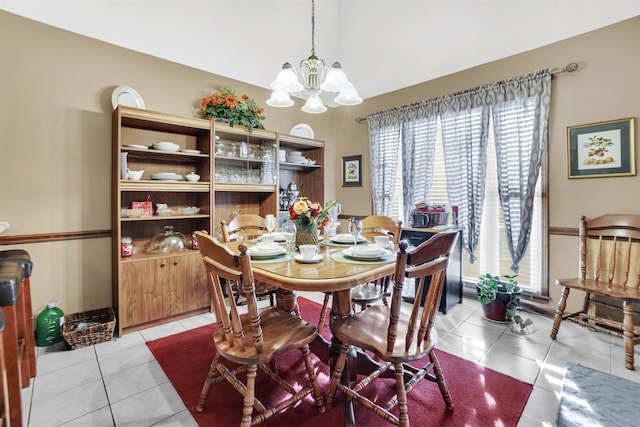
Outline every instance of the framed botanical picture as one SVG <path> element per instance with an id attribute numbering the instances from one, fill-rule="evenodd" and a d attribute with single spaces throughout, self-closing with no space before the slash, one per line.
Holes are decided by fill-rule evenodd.
<path id="1" fill-rule="evenodd" d="M 342 166 L 342 186 L 345 187 L 351 186 L 355 186 L 362 187 L 362 155 L 357 155 L 355 156 L 343 157 Z"/>
<path id="2" fill-rule="evenodd" d="M 624 176 L 636 175 L 635 166 L 635 158 L 634 117 L 617 120 L 567 127 L 568 153 L 568 178 L 586 178 Z"/>

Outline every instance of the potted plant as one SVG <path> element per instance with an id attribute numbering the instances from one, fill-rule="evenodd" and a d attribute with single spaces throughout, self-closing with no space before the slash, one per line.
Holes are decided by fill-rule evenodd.
<path id="1" fill-rule="evenodd" d="M 228 123 L 232 128 L 235 125 L 246 126 L 250 133 L 255 129 L 264 129 L 262 122 L 265 118 L 263 115 L 263 108 L 258 105 L 254 99 L 248 97 L 247 95 L 237 96 L 234 90 L 230 87 L 224 87 L 222 90 L 202 99 L 200 104 L 202 117 L 214 120 Z"/>
<path id="2" fill-rule="evenodd" d="M 485 317 L 491 320 L 502 322 L 510 322 L 516 318 L 516 311 L 522 291 L 515 280 L 516 275 L 507 275 L 503 276 L 507 281 L 500 281 L 500 277 L 489 274 L 485 274 L 480 276 L 476 286 L 478 297 L 478 301 L 482 304 Z"/>

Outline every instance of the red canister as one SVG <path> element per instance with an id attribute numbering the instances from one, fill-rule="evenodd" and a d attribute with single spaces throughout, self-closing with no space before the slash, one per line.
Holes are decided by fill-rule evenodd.
<path id="1" fill-rule="evenodd" d="M 133 250 L 132 239 L 129 237 L 122 237 L 121 240 L 121 256 L 124 257 L 128 257 L 133 255 Z"/>

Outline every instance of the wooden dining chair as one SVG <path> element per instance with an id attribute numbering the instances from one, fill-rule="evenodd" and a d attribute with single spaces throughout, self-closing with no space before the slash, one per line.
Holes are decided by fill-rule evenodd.
<path id="1" fill-rule="evenodd" d="M 391 306 L 374 305 L 349 317 L 332 319 L 332 334 L 342 343 L 340 353 L 335 363 L 329 390 L 326 399 L 327 407 L 331 408 L 337 390 L 393 424 L 405 427 L 409 426 L 407 394 L 424 378 L 437 383 L 448 410 L 452 410 L 454 405 L 434 350 L 437 343 L 437 332 L 433 325 L 443 289 L 448 261 L 458 233 L 452 230 L 438 233 L 412 250 L 407 252 L 408 243 L 402 240 L 399 244 L 394 275 Z M 342 384 L 341 379 L 351 345 L 372 352 L 380 367 L 368 376 L 354 383 Z M 418 290 L 422 292 L 427 277 L 432 279 L 428 287 L 424 307 L 414 303 L 410 315 L 401 311 L 403 282 L 414 284 L 414 278 L 419 279 Z M 370 400 L 361 393 L 362 388 L 385 377 L 395 377 L 395 395 L 387 402 Z M 420 369 L 405 362 L 426 361 Z M 396 405 L 398 409 L 398 415 L 391 412 Z"/>
<path id="2" fill-rule="evenodd" d="M 615 336 L 624 337 L 625 355 L 625 367 L 634 370 L 634 345 L 640 342 L 640 330 L 634 326 L 634 320 L 640 313 L 632 304 L 640 300 L 640 215 L 618 215 L 608 214 L 589 220 L 583 215 L 579 221 L 579 262 L 578 277 L 569 279 L 559 279 L 555 282 L 564 288 L 555 313 L 551 335 L 552 339 L 556 340 L 562 320 L 569 319 L 589 328 L 607 332 Z M 567 301 L 571 288 L 585 293 L 581 309 L 575 313 L 565 314 Z"/>
<path id="3" fill-rule="evenodd" d="M 227 224 L 225 220 L 221 221 L 221 227 L 223 242 L 227 243 L 233 241 L 238 241 L 258 238 L 267 232 L 266 222 L 264 218 L 256 214 L 240 214 L 235 217 Z M 256 294 L 258 299 L 269 298 L 270 305 L 274 307 L 274 297 L 278 288 L 260 281 L 256 281 Z M 241 304 L 242 290 L 235 287 L 231 287 L 231 291 L 235 296 L 237 304 Z"/>
<path id="4" fill-rule="evenodd" d="M 351 300 L 354 307 L 359 306 L 361 310 L 378 301 L 382 300 L 383 304 L 387 305 L 388 287 L 391 280 L 391 275 L 372 282 L 364 283 L 352 288 L 351 293 Z M 373 215 L 365 217 L 361 221 L 362 229 L 361 236 L 372 239 L 376 236 L 387 236 L 393 244 L 397 244 L 400 238 L 402 221 L 397 221 L 387 216 Z M 328 312 L 331 293 L 325 293 L 323 305 L 321 309 L 320 318 L 318 324 L 318 331 L 321 332 L 326 324 L 326 320 Z"/>
<path id="5" fill-rule="evenodd" d="M 244 398 L 241 427 L 256 425 L 268 419 L 273 415 L 297 403 L 307 395 L 312 394 L 319 413 L 326 410 L 310 354 L 309 343 L 316 338 L 316 326 L 273 306 L 258 310 L 250 257 L 247 253 L 248 246 L 240 243 L 238 256 L 203 232 L 196 232 L 196 237 L 207 274 L 217 326 L 212 337 L 216 351 L 196 408 L 197 412 L 203 412 L 213 384 L 227 380 Z M 307 375 L 307 379 L 295 378 L 296 386 L 285 381 L 273 368 L 279 354 L 295 349 L 300 350 Z M 267 408 L 256 396 L 256 383 L 257 371 L 263 373 L 291 396 L 273 407 Z M 241 287 L 247 298 L 247 314 L 241 316 L 234 298 L 225 297 L 221 283 L 223 279 L 228 283 L 234 283 Z M 246 372 L 246 384 L 241 381 L 240 372 Z"/>

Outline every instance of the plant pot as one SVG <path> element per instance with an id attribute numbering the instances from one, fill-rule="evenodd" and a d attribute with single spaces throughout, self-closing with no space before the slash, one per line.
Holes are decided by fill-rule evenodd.
<path id="1" fill-rule="evenodd" d="M 507 308 L 510 303 L 514 308 L 518 306 L 520 297 L 522 291 L 520 287 L 517 287 L 515 292 L 511 293 L 501 290 L 505 287 L 501 285 L 496 294 L 496 299 L 487 304 L 482 304 L 484 316 L 488 319 L 493 321 L 509 323 L 513 320 L 507 318 Z"/>

